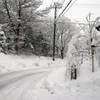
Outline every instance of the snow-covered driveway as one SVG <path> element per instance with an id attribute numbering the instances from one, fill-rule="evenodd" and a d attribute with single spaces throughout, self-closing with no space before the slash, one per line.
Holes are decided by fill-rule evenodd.
<path id="1" fill-rule="evenodd" d="M 9 73 L 1 74 L 0 75 L 0 100 L 34 100 L 35 98 L 35 93 L 33 93 L 33 91 L 35 87 L 36 84 L 38 83 L 44 78 L 54 69 L 56 68 L 52 67 L 50 68 L 44 68 L 31 70 L 19 71 Z"/>

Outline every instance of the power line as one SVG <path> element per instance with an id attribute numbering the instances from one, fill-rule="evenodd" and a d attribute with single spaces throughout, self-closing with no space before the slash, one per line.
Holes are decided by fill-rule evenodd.
<path id="1" fill-rule="evenodd" d="M 74 4 L 73 7 L 82 8 L 100 8 L 100 4 Z M 65 5 L 65 4 L 64 3 L 64 5 Z"/>
<path id="2" fill-rule="evenodd" d="M 96 9 L 100 9 L 100 7 L 78 7 L 72 6 L 75 8 L 85 8 L 83 9 L 87 8 L 85 9 L 91 8 Z"/>
<path id="3" fill-rule="evenodd" d="M 68 4 L 66 6 L 58 17 L 59 18 L 64 12 L 70 4 L 72 1 L 73 0 L 70 0 Z"/>
<path id="4" fill-rule="evenodd" d="M 72 6 L 75 8 L 92 8 L 96 9 L 95 8 L 99 9 L 100 7 L 94 7 L 86 6 L 88 7 L 83 6 L 83 7 L 82 6 L 80 7 L 76 6 L 78 7 Z"/>
<path id="5" fill-rule="evenodd" d="M 62 16 L 64 16 L 66 13 L 72 6 L 75 7 L 78 5 L 81 6 L 83 5 L 85 8 L 91 8 L 97 7 L 95 8 L 100 8 L 100 4 L 73 4 L 77 1 L 75 0 L 69 7 L 66 11 Z M 91 7 L 89 7 L 90 5 Z M 87 7 L 85 7 L 85 6 L 86 6 Z M 92 6 L 93 6 L 94 7 L 92 7 Z"/>
<path id="6" fill-rule="evenodd" d="M 69 6 L 69 7 L 62 16 L 64 16 L 71 7 L 75 4 L 76 0 Z"/>
<path id="7" fill-rule="evenodd" d="M 61 5 L 61 9 L 63 5 L 65 1 L 66 0 L 62 0 L 62 2 L 60 3 L 59 0 L 58 0 L 58 4 L 61 4 Z M 57 9 L 57 13 L 58 13 L 60 9 Z"/>
<path id="8" fill-rule="evenodd" d="M 74 5 L 83 6 L 100 6 L 100 4 L 76 4 Z"/>
<path id="9" fill-rule="evenodd" d="M 72 7 L 84 8 L 84 7 L 87 8 L 100 8 L 100 4 L 76 4 Z"/>
<path id="10" fill-rule="evenodd" d="M 100 4 L 91 4 L 87 3 L 89 4 L 81 3 L 77 3 L 73 5 L 77 5 L 82 6 L 82 5 L 89 6 L 87 5 L 92 6 L 100 6 Z M 65 3 L 64 5 L 66 5 Z"/>

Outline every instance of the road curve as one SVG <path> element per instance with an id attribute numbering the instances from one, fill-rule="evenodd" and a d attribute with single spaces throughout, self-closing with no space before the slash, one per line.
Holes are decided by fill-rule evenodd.
<path id="1" fill-rule="evenodd" d="M 51 67 L 48 68 L 34 69 L 21 71 L 17 71 L 8 73 L 0 74 L 0 100 L 34 100 L 36 99 L 34 94 L 33 91 L 37 83 L 38 83 L 44 78 L 53 70 L 57 68 Z M 31 93 L 31 97 L 30 95 Z"/>

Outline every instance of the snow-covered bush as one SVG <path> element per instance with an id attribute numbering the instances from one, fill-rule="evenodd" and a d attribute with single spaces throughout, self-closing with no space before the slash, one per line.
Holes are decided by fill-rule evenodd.
<path id="1" fill-rule="evenodd" d="M 87 53 L 89 56 L 89 50 L 88 52 L 89 46 L 88 42 L 87 44 L 88 40 L 88 39 L 86 35 L 82 33 L 78 33 L 80 34 L 75 34 L 77 35 L 73 36 L 71 41 L 69 42 L 68 47 L 68 51 L 66 57 L 67 66 L 66 64 L 67 67 L 66 72 L 67 78 L 71 79 L 71 70 L 76 69 L 77 69 L 77 76 L 79 73 L 79 71 L 81 63 L 83 59 L 83 55 Z"/>

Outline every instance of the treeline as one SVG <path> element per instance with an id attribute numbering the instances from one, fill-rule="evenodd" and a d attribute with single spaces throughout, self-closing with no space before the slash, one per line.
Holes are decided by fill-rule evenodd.
<path id="1" fill-rule="evenodd" d="M 39 0 L 0 0 L 0 24 L 2 24 L 2 29 L 4 33 L 4 40 L 6 40 L 2 43 L 1 41 L 2 46 L 1 46 L 3 50 L 2 51 L 7 54 L 7 53 L 22 54 L 32 54 L 48 56 L 52 56 L 53 32 L 53 19 L 48 17 L 47 18 L 49 11 L 50 13 L 50 9 L 47 9 L 49 8 L 42 10 L 38 8 L 42 5 L 42 2 Z M 60 24 L 58 20 L 56 34 L 56 56 L 63 58 L 64 58 L 64 55 L 67 51 L 67 45 L 73 35 L 78 32 L 78 30 L 76 26 L 69 23 L 67 22 L 70 21 L 68 18 L 63 17 L 63 18 L 58 19 L 62 22 Z M 1 40 L 2 42 L 2 39 Z"/>

